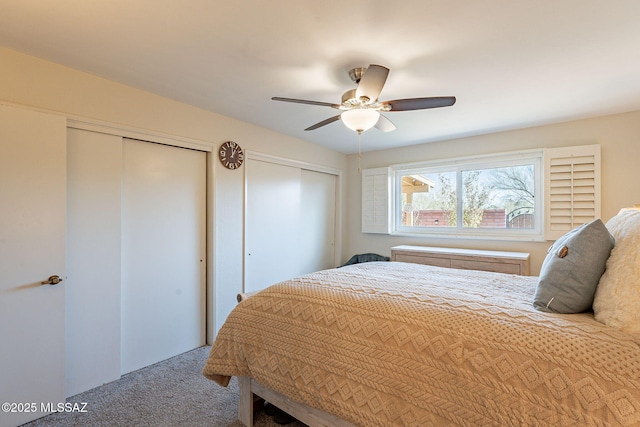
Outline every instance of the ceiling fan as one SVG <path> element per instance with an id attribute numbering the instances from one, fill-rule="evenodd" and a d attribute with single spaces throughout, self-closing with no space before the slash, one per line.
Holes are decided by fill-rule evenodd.
<path id="1" fill-rule="evenodd" d="M 305 129 L 305 131 L 310 131 L 340 120 L 350 129 L 360 133 L 374 127 L 384 132 L 394 131 L 396 126 L 380 112 L 408 111 L 452 106 L 456 101 L 454 96 L 440 97 L 430 97 L 401 99 L 390 101 L 379 101 L 378 98 L 388 77 L 389 69 L 383 66 L 372 64 L 365 68 L 355 68 L 349 71 L 350 78 L 357 84 L 356 88 L 346 91 L 342 96 L 342 100 L 340 104 L 279 97 L 272 97 L 272 100 L 329 107 L 343 111 L 342 113 L 324 120 Z"/>

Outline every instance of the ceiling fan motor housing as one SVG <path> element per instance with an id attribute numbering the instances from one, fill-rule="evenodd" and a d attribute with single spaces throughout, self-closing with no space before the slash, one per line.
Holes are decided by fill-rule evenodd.
<path id="1" fill-rule="evenodd" d="M 360 81 L 360 80 L 367 69 L 366 67 L 357 67 L 359 68 L 354 68 L 350 70 L 348 74 L 352 81 L 356 83 L 357 85 Z"/>

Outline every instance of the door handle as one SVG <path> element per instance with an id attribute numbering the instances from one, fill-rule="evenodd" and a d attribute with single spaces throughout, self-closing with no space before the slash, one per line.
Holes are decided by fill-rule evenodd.
<path id="1" fill-rule="evenodd" d="M 41 282 L 42 285 L 48 284 L 49 285 L 55 285 L 63 281 L 64 280 L 57 275 L 52 275 L 45 281 Z"/>

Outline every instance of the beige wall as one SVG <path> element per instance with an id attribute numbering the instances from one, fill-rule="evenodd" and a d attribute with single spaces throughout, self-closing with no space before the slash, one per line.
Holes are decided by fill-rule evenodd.
<path id="1" fill-rule="evenodd" d="M 640 157 L 640 111 L 565 123 L 424 144 L 401 148 L 364 153 L 361 160 L 362 168 L 371 168 L 427 160 L 459 157 L 546 147 L 556 147 L 591 144 L 601 144 L 602 166 L 602 218 L 604 222 L 617 213 L 620 208 L 640 202 L 640 181 L 637 168 Z M 541 242 L 488 241 L 482 240 L 404 237 L 360 233 L 361 181 L 357 173 L 357 157 L 353 155 L 349 157 L 348 178 L 348 203 L 346 207 L 347 221 L 345 255 L 368 252 L 390 255 L 390 247 L 400 244 L 408 244 L 531 252 L 532 274 L 538 274 L 540 267 L 550 243 Z M 366 133 L 362 142 L 366 145 Z"/>
<path id="2" fill-rule="evenodd" d="M 210 145 L 217 146 L 228 139 L 238 143 L 245 149 L 323 166 L 344 171 L 346 167 L 346 155 L 268 130 L 81 72 L 30 56 L 0 47 L 0 102 L 16 104 L 113 124 L 201 141 Z M 243 270 L 243 211 L 244 169 L 229 171 L 214 160 L 214 224 L 212 232 L 214 239 L 214 259 L 211 267 L 216 291 L 216 329 L 220 327 L 227 314 L 236 303 L 236 294 L 241 291 Z"/>

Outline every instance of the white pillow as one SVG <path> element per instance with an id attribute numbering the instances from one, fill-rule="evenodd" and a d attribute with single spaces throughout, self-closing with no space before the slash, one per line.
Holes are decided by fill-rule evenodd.
<path id="1" fill-rule="evenodd" d="M 599 282 L 595 295 L 593 305 L 595 319 L 603 323 L 620 329 L 628 333 L 640 334 L 640 209 L 623 209 L 606 223 L 606 227 L 615 239 L 615 245 L 606 264 L 606 270 Z"/>

